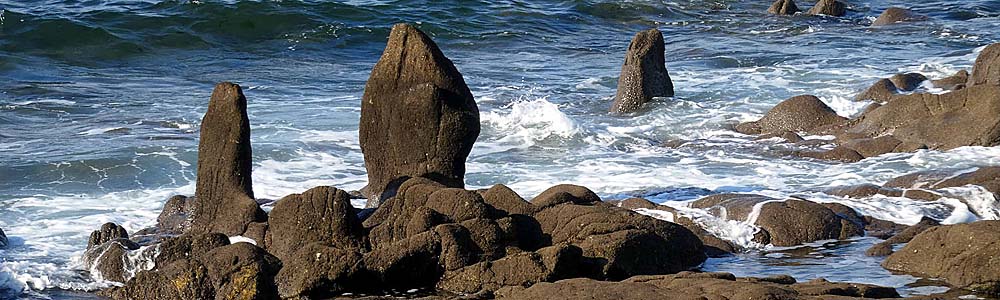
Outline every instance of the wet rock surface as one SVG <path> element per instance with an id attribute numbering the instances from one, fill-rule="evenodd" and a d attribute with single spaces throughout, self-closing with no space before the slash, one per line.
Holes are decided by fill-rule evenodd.
<path id="1" fill-rule="evenodd" d="M 800 11 L 793 0 L 777 0 L 768 8 L 768 13 L 772 14 L 783 15 L 792 15 Z"/>
<path id="2" fill-rule="evenodd" d="M 670 97 L 674 95 L 673 85 L 665 65 L 664 53 L 665 49 L 663 36 L 661 32 L 654 28 L 637 33 L 631 42 L 625 56 L 625 60 L 619 77 L 616 95 L 609 111 L 618 114 L 635 112 L 655 97 Z"/>
<path id="3" fill-rule="evenodd" d="M 746 134 L 780 134 L 788 131 L 797 132 L 812 132 L 822 127 L 843 123 L 847 119 L 837 115 L 835 111 L 813 95 L 801 95 L 783 101 L 767 112 L 764 117 L 757 121 L 740 124 L 736 126 L 736 131 Z"/>
<path id="4" fill-rule="evenodd" d="M 1000 262 L 996 259 L 1000 254 L 1000 221 L 979 221 L 973 223 L 939 226 L 928 229 L 918 234 L 901 249 L 888 257 L 882 264 L 888 270 L 942 278 L 954 286 L 994 296 L 1000 295 L 1000 273 L 996 272 L 1000 267 Z"/>
<path id="5" fill-rule="evenodd" d="M 912 11 L 907 9 L 895 7 L 887 8 L 882 14 L 880 14 L 872 24 L 872 26 L 883 26 L 903 22 L 907 22 L 925 20 L 926 17 L 915 13 Z"/>
<path id="6" fill-rule="evenodd" d="M 415 27 L 405 24 L 397 24 L 392 28 L 385 50 L 371 72 L 362 100 L 359 136 L 369 181 L 366 191 L 369 208 L 377 207 L 394 193 L 394 188 L 408 177 L 428 177 L 450 187 L 464 187 L 465 161 L 480 133 L 479 111 L 473 96 L 459 71 L 430 38 Z"/>
<path id="7" fill-rule="evenodd" d="M 813 15 L 825 15 L 838 17 L 843 16 L 846 14 L 847 5 L 841 1 L 833 0 L 819 0 L 817 4 L 810 9 L 807 13 Z"/>

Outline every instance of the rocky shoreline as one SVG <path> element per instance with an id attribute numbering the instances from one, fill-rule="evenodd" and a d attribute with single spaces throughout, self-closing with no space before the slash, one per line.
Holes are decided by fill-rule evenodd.
<path id="1" fill-rule="evenodd" d="M 356 193 L 322 185 L 278 200 L 268 213 L 254 197 L 248 104 L 240 86 L 226 81 L 215 86 L 202 123 L 195 196 L 174 196 L 167 201 L 155 227 L 132 233 L 110 222 L 92 233 L 83 261 L 95 278 L 120 283 L 97 293 L 112 299 L 263 299 L 394 298 L 398 296 L 428 299 L 815 299 L 899 298 L 897 291 L 888 287 L 817 280 L 801 283 L 786 275 L 760 278 L 696 271 L 708 257 L 731 255 L 745 250 L 707 231 L 701 224 L 672 208 L 639 198 L 607 202 L 586 187 L 568 184 L 556 185 L 528 200 L 502 184 L 478 191 L 464 189 L 465 162 L 480 132 L 478 107 L 460 72 L 429 37 L 412 25 L 396 24 L 389 35 L 385 51 L 373 69 L 361 101 L 360 140 L 370 185 Z M 1000 144 L 1000 43 L 984 49 L 971 72 L 929 82 L 920 74 L 904 74 L 880 81 L 857 97 L 881 102 L 852 118 L 839 116 L 816 96 L 802 95 L 781 102 L 758 121 L 734 125 L 735 132 L 781 138 L 793 143 L 827 144 L 828 151 L 791 153 L 798 156 L 851 162 L 887 153 Z M 746 194 L 715 194 L 691 203 L 721 219 L 744 221 L 759 227 L 753 242 L 782 246 L 871 235 L 887 239 L 868 251 L 871 256 L 886 256 L 883 266 L 890 271 L 942 278 L 956 289 L 920 299 L 949 299 L 971 293 L 1000 297 L 999 220 L 945 226 L 930 218 L 910 227 L 864 216 L 844 205 Z M 644 103 L 675 94 L 665 65 L 663 34 L 654 29 L 638 33 L 630 44 L 610 111 L 617 114 L 639 113 Z M 972 185 L 1000 193 L 1000 171 L 993 166 L 955 176 L 913 173 L 881 186 L 833 187 L 827 193 L 846 197 L 894 195 L 935 199 L 951 188 Z M 822 0 L 809 14 L 836 15 L 846 10 L 841 2 Z M 798 11 L 793 1 L 780 0 L 771 8 L 778 12 Z M 353 208 L 350 201 L 358 194 L 367 199 L 366 209 Z M 652 210 L 671 215 L 668 221 L 635 211 Z M 802 139 L 801 133 L 835 136 L 833 140 Z M 929 84 L 946 92 L 937 95 L 921 89 Z M 908 243 L 895 252 L 893 244 Z M 7 244 L 0 230 L 0 247 Z M 400 296 L 391 291 L 413 291 Z"/>

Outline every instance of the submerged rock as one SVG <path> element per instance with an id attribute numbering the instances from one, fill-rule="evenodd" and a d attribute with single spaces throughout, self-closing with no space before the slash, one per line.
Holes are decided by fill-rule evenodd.
<path id="1" fill-rule="evenodd" d="M 835 0 L 819 0 L 816 5 L 811 8 L 807 13 L 811 15 L 824 15 L 833 16 L 837 17 L 844 16 L 846 12 L 846 4 L 842 2 Z"/>
<path id="2" fill-rule="evenodd" d="M 829 207 L 809 201 L 796 199 L 781 200 L 758 195 L 744 194 L 718 194 L 699 199 L 691 203 L 691 207 L 705 209 L 719 218 L 750 222 L 761 228 L 761 232 L 754 236 L 754 240 L 763 244 L 772 244 L 776 246 L 793 246 L 820 240 L 833 239 L 846 239 L 851 237 L 864 235 L 864 224 L 859 224 L 860 217 L 856 215 L 836 212 Z M 752 215 L 754 211 L 758 212 L 756 216 Z"/>
<path id="3" fill-rule="evenodd" d="M 128 251 L 139 249 L 139 245 L 129 239 L 127 231 L 122 227 L 114 223 L 105 223 L 97 230 L 91 233 L 87 248 L 82 257 L 83 263 L 93 276 L 105 280 L 117 282 L 124 282 L 129 279 L 130 275 L 136 268 L 133 262 L 127 259 Z"/>
<path id="4" fill-rule="evenodd" d="M 198 232 L 218 232 L 231 236 L 242 235 L 250 224 L 256 222 L 266 222 L 267 215 L 255 202 L 251 180 L 252 158 L 250 139 L 250 125 L 246 110 L 247 102 L 240 87 L 232 83 L 224 82 L 217 85 L 213 93 L 206 113 L 202 121 L 199 147 L 196 194 L 197 200 L 194 204 L 194 215 L 192 219 L 192 230 Z"/>
<path id="5" fill-rule="evenodd" d="M 797 132 L 801 131 L 812 132 L 822 127 L 843 123 L 847 119 L 840 116 L 832 109 L 815 96 L 807 95 L 801 95 L 784 100 L 769 111 L 761 120 L 739 124 L 735 129 L 739 132 L 746 134 L 780 134 L 788 131 Z"/>
<path id="6" fill-rule="evenodd" d="M 768 8 L 768 13 L 772 14 L 783 15 L 792 15 L 799 11 L 799 9 L 794 2 L 794 0 L 777 0 Z"/>
<path id="7" fill-rule="evenodd" d="M 902 22 L 917 21 L 926 19 L 926 17 L 915 13 L 907 9 L 895 7 L 890 7 L 876 18 L 876 19 L 872 24 L 872 26 L 882 26 Z"/>
<path id="8" fill-rule="evenodd" d="M 971 76 L 969 79 L 968 85 L 980 85 L 984 84 L 995 85 L 1000 85 L 1000 43 L 996 43 L 988 46 L 980 53 L 975 62 Z"/>
<path id="9" fill-rule="evenodd" d="M 1000 245 L 1000 221 L 991 220 L 964 224 L 939 226 L 928 229 L 917 235 L 899 251 L 891 255 L 881 265 L 889 270 L 926 276 L 942 278 L 955 287 L 995 296 L 1000 295 L 1000 273 L 996 272 L 1000 267 Z"/>
<path id="10" fill-rule="evenodd" d="M 395 188 L 408 177 L 427 177 L 450 187 L 464 187 L 465 162 L 480 132 L 479 111 L 476 103 L 462 76 L 453 64 L 423 32 L 408 24 L 398 24 L 393 26 L 383 55 L 373 68 L 362 99 L 359 135 L 369 180 L 366 190 L 369 208 L 376 207 L 395 193 Z"/>
<path id="11" fill-rule="evenodd" d="M 875 245 L 866 251 L 866 254 L 870 256 L 887 256 L 893 253 L 892 245 L 910 242 L 916 235 L 926 230 L 940 225 L 940 223 L 935 220 L 925 217 L 923 217 L 920 222 L 903 230 L 882 242 Z"/>
<path id="12" fill-rule="evenodd" d="M 637 33 L 630 43 L 619 78 L 616 95 L 610 109 L 611 113 L 630 113 L 636 111 L 655 97 L 672 97 L 674 93 L 672 82 L 665 66 L 664 53 L 665 49 L 663 35 L 659 30 L 654 28 Z"/>

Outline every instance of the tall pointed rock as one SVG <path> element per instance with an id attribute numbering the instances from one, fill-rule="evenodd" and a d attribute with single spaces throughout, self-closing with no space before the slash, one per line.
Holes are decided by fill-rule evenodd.
<path id="1" fill-rule="evenodd" d="M 363 95 L 359 134 L 369 180 L 365 193 L 368 198 L 368 207 L 376 207 L 393 194 L 396 186 L 408 177 L 426 177 L 451 187 L 464 187 L 465 162 L 480 132 L 479 113 L 477 105 L 462 76 L 452 63 L 424 33 L 408 24 L 393 25 L 384 53 L 373 69 Z"/>
<path id="2" fill-rule="evenodd" d="M 664 53 L 665 49 L 663 35 L 659 30 L 654 28 L 640 32 L 634 37 L 629 46 L 618 82 L 617 92 L 613 103 L 610 109 L 611 113 L 630 113 L 637 110 L 654 97 L 670 97 L 674 95 L 673 86 L 665 65 Z"/>
<path id="3" fill-rule="evenodd" d="M 250 142 L 250 125 L 246 110 L 247 101 L 239 85 L 227 82 L 217 84 L 212 94 L 208 109 L 202 121 L 198 160 L 195 210 L 191 230 L 197 232 L 217 232 L 231 236 L 243 234 L 250 223 L 266 221 L 267 216 L 254 199 L 251 180 L 252 154 Z"/>

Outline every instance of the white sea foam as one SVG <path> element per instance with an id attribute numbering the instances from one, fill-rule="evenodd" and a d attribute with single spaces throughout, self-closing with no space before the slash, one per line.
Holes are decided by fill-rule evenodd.
<path id="1" fill-rule="evenodd" d="M 527 101 L 518 101 L 509 105 L 509 111 L 491 111 L 481 115 L 481 121 L 486 125 L 491 127 L 496 133 L 494 140 L 485 142 L 504 147 L 517 148 L 531 147 L 540 141 L 553 137 L 567 138 L 579 132 L 579 128 L 573 120 L 559 109 L 559 105 L 549 102 L 544 98 Z"/>

